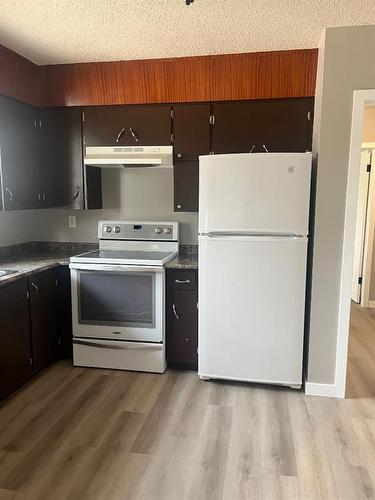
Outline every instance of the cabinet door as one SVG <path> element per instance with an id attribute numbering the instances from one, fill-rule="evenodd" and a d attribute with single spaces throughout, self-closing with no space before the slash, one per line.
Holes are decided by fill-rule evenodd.
<path id="1" fill-rule="evenodd" d="M 124 135 L 126 144 L 132 146 L 138 145 L 141 146 L 162 146 L 171 144 L 171 107 L 166 105 L 134 105 L 126 107 L 126 130 Z"/>
<path id="2" fill-rule="evenodd" d="M 174 210 L 182 212 L 198 212 L 199 184 L 199 160 L 194 160 L 192 161 L 174 161 Z"/>
<path id="3" fill-rule="evenodd" d="M 32 368 L 30 363 L 31 357 L 30 332 L 29 319 L 29 309 L 27 297 L 27 280 L 20 280 L 12 284 L 0 287 L 0 398 L 5 396 L 32 376 Z"/>
<path id="4" fill-rule="evenodd" d="M 106 146 L 125 145 L 125 129 L 126 125 L 125 120 L 125 106 L 94 106 L 90 107 L 84 108 L 83 112 L 84 146 Z"/>
<path id="5" fill-rule="evenodd" d="M 57 281 L 56 268 L 36 274 L 29 279 L 30 305 L 30 310 L 32 341 L 32 353 L 34 370 L 37 371 L 46 366 L 56 358 L 58 354 L 58 336 L 57 313 Z"/>
<path id="6" fill-rule="evenodd" d="M 197 302 L 197 291 L 172 291 L 168 290 L 167 310 L 168 323 L 167 332 L 167 360 L 170 365 L 183 365 L 196 368 L 198 359 L 197 352 L 198 325 Z"/>
<path id="7" fill-rule="evenodd" d="M 304 152 L 311 149 L 311 123 L 313 103 L 312 98 L 296 98 L 294 99 L 277 99 L 231 102 L 214 104 L 214 111 L 215 122 L 212 131 L 212 150 L 216 153 L 277 152 Z"/>
<path id="8" fill-rule="evenodd" d="M 211 149 L 215 154 L 230 153 L 247 153 L 256 149 L 257 145 L 260 141 L 260 136 L 257 123 L 254 114 L 254 108 L 253 101 L 240 101 L 236 102 L 215 103 L 213 106 L 214 124 L 212 128 L 212 144 Z"/>
<path id="9" fill-rule="evenodd" d="M 178 160 L 198 160 L 199 155 L 204 155 L 209 153 L 210 139 L 210 104 L 178 104 L 174 106 L 173 114 L 174 140 L 174 157 Z"/>
<path id="10" fill-rule="evenodd" d="M 35 208 L 39 207 L 38 188 L 41 176 L 39 168 L 39 158 L 37 116 L 36 110 L 32 107 L 7 97 L 0 96 L 0 131 L 1 163 L 3 183 L 4 203 L 5 210 L 11 210 Z"/>
<path id="11" fill-rule="evenodd" d="M 313 105 L 311 98 L 297 98 L 295 99 L 279 99 L 260 101 L 256 102 L 254 108 L 254 116 L 258 125 L 261 140 L 261 144 L 258 144 L 258 148 L 272 152 L 304 152 L 311 149 L 311 131 L 309 136 L 310 127 Z"/>
<path id="12" fill-rule="evenodd" d="M 81 122 L 81 111 L 77 108 L 46 108 L 40 110 L 40 133 L 41 167 L 43 171 L 43 207 L 61 207 L 84 208 L 82 149 Z"/>

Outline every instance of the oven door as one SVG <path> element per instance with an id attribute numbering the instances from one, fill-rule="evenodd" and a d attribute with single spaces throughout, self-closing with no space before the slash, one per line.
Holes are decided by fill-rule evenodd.
<path id="1" fill-rule="evenodd" d="M 164 342 L 164 269 L 159 267 L 83 264 L 70 264 L 71 274 L 72 298 L 73 332 L 74 337 L 130 340 L 148 342 Z"/>

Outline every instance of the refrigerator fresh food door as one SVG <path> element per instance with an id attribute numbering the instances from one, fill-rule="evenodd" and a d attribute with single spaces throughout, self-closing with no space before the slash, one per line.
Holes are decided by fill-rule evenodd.
<path id="1" fill-rule="evenodd" d="M 300 385 L 302 381 L 302 367 L 306 273 L 307 238 L 226 236 L 222 237 L 199 237 L 199 375 L 204 377 L 290 385 Z"/>
<path id="2" fill-rule="evenodd" d="M 212 231 L 244 231 L 271 232 L 307 235 L 308 229 L 311 165 L 311 153 L 261 153 L 259 154 L 234 154 L 201 156 L 199 171 L 199 233 L 206 233 Z"/>

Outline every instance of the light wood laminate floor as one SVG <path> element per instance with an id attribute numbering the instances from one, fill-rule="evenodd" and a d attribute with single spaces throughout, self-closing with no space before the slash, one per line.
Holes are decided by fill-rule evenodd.
<path id="1" fill-rule="evenodd" d="M 195 373 L 169 370 L 163 375 L 75 368 L 66 361 L 59 362 L 45 371 L 0 405 L 0 499 L 154 500 L 315 499 L 358 499 L 375 498 L 375 312 L 355 307 L 352 315 L 347 400 L 307 397 L 293 390 L 252 385 L 200 381 Z"/>

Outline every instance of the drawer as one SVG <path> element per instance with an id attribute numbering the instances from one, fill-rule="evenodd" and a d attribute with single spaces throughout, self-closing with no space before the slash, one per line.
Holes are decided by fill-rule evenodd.
<path id="1" fill-rule="evenodd" d="M 168 289 L 177 290 L 196 290 L 197 286 L 196 271 L 192 270 L 169 270 L 167 274 L 167 285 Z"/>

